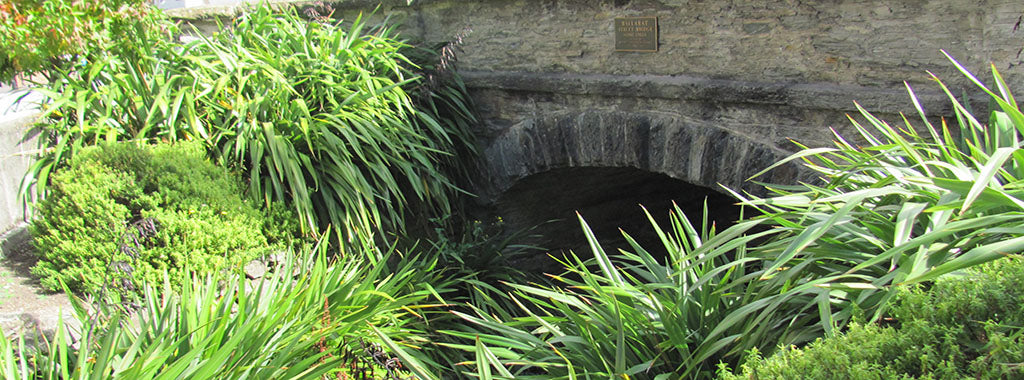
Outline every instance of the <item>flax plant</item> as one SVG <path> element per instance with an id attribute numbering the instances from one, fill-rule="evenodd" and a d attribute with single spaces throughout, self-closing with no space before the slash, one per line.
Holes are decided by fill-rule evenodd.
<path id="1" fill-rule="evenodd" d="M 855 146 L 836 134 L 836 148 L 807 149 L 788 158 L 803 160 L 807 167 L 820 173 L 826 181 L 822 186 L 804 185 L 800 191 L 777 190 L 778 196 L 764 199 L 748 198 L 743 204 L 762 210 L 765 219 L 785 231 L 785 237 L 758 249 L 773 256 L 768 269 L 784 276 L 795 270 L 829 279 L 830 283 L 821 287 L 822 328 L 828 333 L 852 316 L 852 306 L 865 311 L 871 321 L 882 317 L 893 286 L 920 283 L 1016 252 L 1024 248 L 1021 226 L 1024 208 L 1024 193 L 1019 189 L 1024 177 L 1024 152 L 1019 148 L 1024 128 L 1024 116 L 995 66 L 991 68 L 996 90 L 991 90 L 950 56 L 950 61 L 997 105 L 985 124 L 975 118 L 939 79 L 935 80 L 952 102 L 957 125 L 952 131 L 944 119 L 938 128 L 928 121 L 913 92 L 908 89 L 922 119 L 917 126 L 904 117 L 905 128 L 896 129 L 860 108 L 866 125 L 850 118 L 867 145 Z"/>
<path id="2" fill-rule="evenodd" d="M 477 361 L 462 363 L 467 377 L 520 379 L 629 378 L 673 379 L 706 376 L 723 357 L 721 350 L 743 338 L 758 321 L 756 314 L 733 312 L 750 304 L 757 304 L 767 296 L 751 278 L 756 278 L 756 258 L 746 257 L 750 241 L 767 238 L 773 231 L 749 233 L 760 221 L 747 221 L 719 233 L 706 221 L 695 228 L 677 207 L 671 212 L 669 230 L 664 230 L 650 219 L 668 255 L 660 259 L 625 234 L 631 250 L 612 256 L 601 247 L 585 222 L 580 220 L 594 256 L 589 261 L 572 254 L 564 263 L 567 273 L 552 277 L 556 285 L 510 284 L 515 290 L 509 297 L 520 307 L 519 316 L 508 317 L 474 308 L 471 312 L 454 312 L 478 329 L 472 332 L 450 330 L 446 332 L 476 344 L 448 346 L 477 353 Z M 774 330 L 765 339 L 779 338 L 783 330 Z"/>
<path id="3" fill-rule="evenodd" d="M 461 156 L 472 151 L 471 106 L 456 75 L 434 76 L 429 86 L 422 83 L 418 66 L 403 54 L 411 48 L 396 38 L 396 33 L 388 26 L 369 27 L 360 17 L 350 22 L 302 19 L 291 6 L 276 11 L 265 4 L 253 8 L 217 33 L 183 44 L 152 37 L 139 42 L 137 59 L 107 54 L 60 72 L 59 79 L 41 91 L 46 97 L 40 142 L 42 157 L 27 173 L 22 185 L 22 194 L 44 195 L 49 173 L 82 146 L 113 140 L 166 140 L 187 139 L 204 141 L 211 157 L 246 174 L 254 199 L 285 201 L 295 209 L 306 231 L 314 235 L 333 227 L 335 236 L 355 246 L 382 230 L 402 230 L 405 216 L 451 211 Z"/>
<path id="4" fill-rule="evenodd" d="M 527 378 L 546 379 L 611 378 L 647 379 L 712 378 L 718 366 L 736 367 L 750 348 L 765 352 L 840 332 L 851 320 L 877 321 L 884 317 L 892 297 L 901 286 L 926 282 L 1024 249 L 1024 194 L 1019 186 L 1024 175 L 1024 152 L 1020 148 L 1024 118 L 997 69 L 991 68 L 997 89 L 991 90 L 950 57 L 964 75 L 992 98 L 997 107 L 983 124 L 936 78 L 954 106 L 956 125 L 933 125 L 918 104 L 922 124 L 914 125 L 904 116 L 905 128 L 895 129 L 860 107 L 862 122 L 850 118 L 865 144 L 854 145 L 837 134 L 835 148 L 806 148 L 776 165 L 799 159 L 822 176 L 822 183 L 773 188 L 775 195 L 763 198 L 732 192 L 755 215 L 717 233 L 705 223 L 697 229 L 676 210 L 667 229 L 651 221 L 669 255 L 661 262 L 627 236 L 632 248 L 613 254 L 606 253 L 581 219 L 594 258 L 585 260 L 573 255 L 564 262 L 569 273 L 553 277 L 559 285 L 515 284 L 510 296 L 526 316 L 512 316 L 476 310 L 455 313 L 477 329 L 447 332 L 465 342 L 450 346 L 476 354 L 476 360 L 462 363 L 463 375 L 470 378 Z"/>
<path id="5" fill-rule="evenodd" d="M 171 140 L 188 137 L 190 128 L 201 128 L 199 120 L 189 116 L 194 114 L 194 95 L 184 85 L 188 78 L 174 74 L 172 68 L 177 56 L 162 29 L 172 33 L 178 30 L 164 18 L 155 18 L 157 30 L 150 30 L 141 25 L 124 37 L 137 42 L 116 53 L 100 50 L 81 57 L 71 64 L 53 68 L 49 75 L 49 82 L 33 90 L 45 96 L 40 107 L 42 111 L 34 132 L 38 132 L 39 156 L 22 179 L 19 193 L 25 203 L 45 195 L 50 174 L 83 147 L 100 143 L 132 139 L 151 140 Z"/>
<path id="6" fill-rule="evenodd" d="M 72 329 L 60 322 L 54 334 L 39 347 L 28 344 L 20 337 L 12 341 L 0 336 L 0 379 L 182 379 L 319 379 L 326 375 L 344 376 L 357 363 L 371 360 L 364 347 L 375 342 L 406 345 L 415 341 L 407 328 L 431 293 L 420 287 L 421 280 L 411 261 L 397 257 L 398 267 L 367 264 L 357 256 L 337 262 L 328 260 L 324 248 L 314 253 L 289 256 L 288 263 L 261 280 L 251 281 L 241 274 L 196 275 L 191 283 L 179 289 L 168 289 L 158 292 L 151 286 L 147 286 L 141 307 L 132 313 L 102 302 L 91 311 L 80 299 L 72 298 L 80 329 Z"/>
<path id="7" fill-rule="evenodd" d="M 277 13 L 263 7 L 239 18 L 231 28 L 185 46 L 190 72 L 204 95 L 197 100 L 202 104 L 204 124 L 212 127 L 205 138 L 222 162 L 246 169 L 250 177 L 251 191 L 263 199 L 290 200 L 305 225 L 315 231 L 332 224 L 350 239 L 386 227 L 402 227 L 402 209 L 413 200 L 450 210 L 446 195 L 455 187 L 437 165 L 460 139 L 427 114 L 417 110 L 406 88 L 420 79 L 409 68 L 413 65 L 400 51 L 407 46 L 396 39 L 391 28 L 379 28 L 368 34 L 359 18 L 345 31 L 341 25 L 302 20 L 293 10 Z"/>

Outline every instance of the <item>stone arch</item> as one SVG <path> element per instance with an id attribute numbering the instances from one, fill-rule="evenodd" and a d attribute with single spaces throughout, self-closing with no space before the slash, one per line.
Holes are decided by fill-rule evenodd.
<path id="1" fill-rule="evenodd" d="M 508 190 L 518 181 L 528 176 L 559 168 L 586 167 L 629 167 L 665 175 L 692 184 L 718 190 L 720 185 L 761 195 L 764 189 L 746 179 L 791 153 L 708 123 L 682 117 L 651 112 L 627 112 L 591 110 L 577 113 L 547 115 L 525 120 L 506 129 L 489 143 L 483 154 L 486 180 L 481 193 L 491 200 Z M 801 175 L 797 164 L 782 165 L 757 179 L 762 182 L 788 184 L 795 183 Z"/>

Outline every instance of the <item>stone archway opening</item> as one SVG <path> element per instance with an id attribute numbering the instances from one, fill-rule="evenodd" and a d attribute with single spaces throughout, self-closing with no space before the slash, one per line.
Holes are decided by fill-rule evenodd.
<path id="1" fill-rule="evenodd" d="M 662 227 L 668 230 L 668 215 L 674 201 L 699 229 L 704 203 L 707 199 L 709 220 L 715 223 L 719 231 L 731 225 L 739 218 L 740 210 L 733 198 L 716 190 L 678 180 L 663 174 L 627 167 L 570 167 L 550 170 L 527 176 L 518 181 L 500 196 L 495 204 L 497 213 L 502 217 L 508 230 L 519 230 L 536 226 L 532 235 L 517 243 L 535 245 L 559 257 L 571 250 L 584 259 L 593 257 L 575 213 L 582 215 L 606 251 L 610 253 L 629 246 L 619 230 L 625 231 L 647 250 L 659 258 L 665 255 L 664 248 L 640 205 L 644 206 Z M 521 264 L 524 269 L 552 269 L 544 254 L 536 259 Z"/>

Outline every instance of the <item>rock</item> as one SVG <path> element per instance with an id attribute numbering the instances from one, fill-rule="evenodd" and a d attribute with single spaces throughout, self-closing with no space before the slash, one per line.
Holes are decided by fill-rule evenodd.
<path id="1" fill-rule="evenodd" d="M 264 260 L 268 266 L 275 267 L 286 265 L 289 255 L 284 251 L 279 250 L 266 256 Z"/>
<path id="2" fill-rule="evenodd" d="M 259 260 L 254 260 L 246 264 L 244 268 L 244 272 L 249 279 L 258 279 L 263 277 L 267 273 L 268 269 L 267 265 L 263 262 Z"/>

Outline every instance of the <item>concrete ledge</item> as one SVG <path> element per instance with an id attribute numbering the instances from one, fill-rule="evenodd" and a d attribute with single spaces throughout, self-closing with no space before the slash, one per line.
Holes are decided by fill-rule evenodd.
<path id="1" fill-rule="evenodd" d="M 223 5 L 201 6 L 169 9 L 163 10 L 167 15 L 176 19 L 189 20 L 198 20 L 219 17 L 236 17 L 246 10 L 259 6 L 260 1 L 244 1 L 234 5 Z M 272 5 L 291 5 L 299 7 L 324 5 L 337 9 L 364 9 L 370 12 L 378 6 L 387 7 L 418 5 L 425 2 L 433 2 L 422 0 L 410 2 L 406 0 L 335 0 L 331 1 L 303 0 L 263 0 Z"/>
<path id="2" fill-rule="evenodd" d="M 198 20 L 219 17 L 235 17 L 239 15 L 244 11 L 258 6 L 259 2 L 252 3 L 246 2 L 242 2 L 234 5 L 222 5 L 200 6 L 169 9 L 163 10 L 167 15 L 173 18 L 187 20 Z M 290 4 L 298 6 L 314 4 L 316 1 L 277 0 L 266 0 L 266 2 L 272 5 L 281 5 Z"/>
<path id="3" fill-rule="evenodd" d="M 29 217 L 25 206 L 19 201 L 18 196 L 22 178 L 34 160 L 37 145 L 34 137 L 28 139 L 27 134 L 39 116 L 38 103 L 41 99 L 41 94 L 23 89 L 12 89 L 8 87 L 0 87 L 0 232 L 9 231 L 24 222 Z"/>
<path id="4" fill-rule="evenodd" d="M 0 119 L 0 164 L 0 217 L 0 232 L 10 230 L 27 219 L 28 215 L 26 207 L 18 198 L 22 178 L 34 160 L 34 154 L 36 147 L 36 138 L 26 138 L 26 134 L 35 122 L 39 113 L 33 110 L 4 115 Z"/>
<path id="5" fill-rule="evenodd" d="M 493 89 L 539 93 L 549 93 L 573 95 L 622 96 L 750 104 L 790 106 L 799 108 L 857 112 L 855 102 L 871 112 L 917 114 L 907 90 L 898 90 L 817 83 L 798 83 L 788 84 L 751 82 L 686 76 L 583 74 L 560 73 L 487 71 L 460 71 L 466 85 L 470 89 Z M 922 106 L 930 116 L 952 115 L 952 107 L 948 98 L 941 92 L 914 90 Z M 983 100 L 977 97 L 972 103 Z"/>

